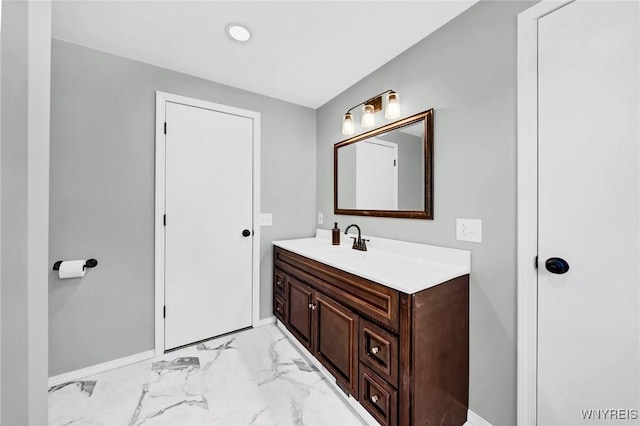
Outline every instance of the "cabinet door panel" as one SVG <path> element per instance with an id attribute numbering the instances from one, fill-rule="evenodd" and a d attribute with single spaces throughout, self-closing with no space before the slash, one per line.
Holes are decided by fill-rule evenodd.
<path id="1" fill-rule="evenodd" d="M 288 291 L 288 298 L 286 306 L 288 310 L 287 323 L 287 327 L 308 350 L 312 350 L 311 342 L 312 330 L 312 311 L 311 307 L 313 302 L 313 293 L 312 289 L 299 281 L 292 278 L 287 279 Z"/>
<path id="2" fill-rule="evenodd" d="M 357 399 L 358 395 L 358 316 L 346 308 L 320 293 L 316 293 L 314 305 L 317 310 L 317 327 L 315 345 L 315 355 L 347 390 Z"/>

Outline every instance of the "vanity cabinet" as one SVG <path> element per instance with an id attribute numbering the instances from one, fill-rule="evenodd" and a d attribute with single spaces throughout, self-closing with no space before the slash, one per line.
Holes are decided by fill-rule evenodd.
<path id="1" fill-rule="evenodd" d="M 460 426 L 466 422 L 468 401 L 468 305 L 469 278 L 467 274 L 411 294 L 402 292 L 333 267 L 279 247 L 274 247 L 274 314 L 290 332 L 335 378 L 338 385 L 355 399 L 382 425 L 416 425 Z"/>

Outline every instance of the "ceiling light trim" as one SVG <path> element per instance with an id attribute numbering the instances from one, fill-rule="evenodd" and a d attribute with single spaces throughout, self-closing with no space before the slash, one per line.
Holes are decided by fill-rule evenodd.
<path id="1" fill-rule="evenodd" d="M 225 32 L 230 39 L 235 42 L 242 43 L 246 43 L 250 41 L 252 37 L 252 33 L 249 28 L 245 24 L 234 22 L 227 25 L 225 29 Z"/>

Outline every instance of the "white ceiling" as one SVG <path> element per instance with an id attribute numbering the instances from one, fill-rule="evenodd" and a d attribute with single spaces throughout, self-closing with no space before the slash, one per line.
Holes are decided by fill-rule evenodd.
<path id="1" fill-rule="evenodd" d="M 53 37 L 62 40 L 214 81 L 313 108 L 319 107 L 468 8 L 477 1 L 251 1 L 55 1 L 53 5 Z M 249 27 L 254 37 L 250 42 L 241 44 L 228 39 L 224 29 L 231 22 L 239 22 Z"/>

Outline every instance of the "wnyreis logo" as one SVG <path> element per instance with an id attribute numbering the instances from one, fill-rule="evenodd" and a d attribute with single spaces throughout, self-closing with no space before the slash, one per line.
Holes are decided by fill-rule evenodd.
<path id="1" fill-rule="evenodd" d="M 581 415 L 584 420 L 634 420 L 638 419 L 638 409 L 581 409 Z"/>

